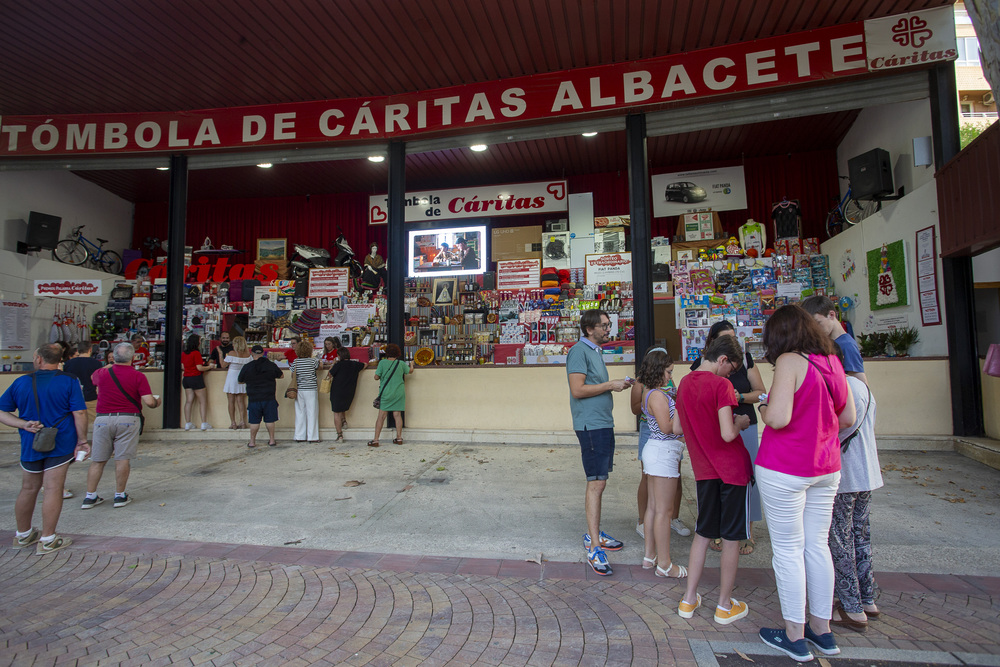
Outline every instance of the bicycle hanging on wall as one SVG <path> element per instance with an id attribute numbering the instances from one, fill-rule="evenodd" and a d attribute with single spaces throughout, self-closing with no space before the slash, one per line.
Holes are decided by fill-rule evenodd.
<path id="1" fill-rule="evenodd" d="M 121 256 L 117 252 L 110 250 L 106 250 L 102 247 L 109 240 L 98 238 L 99 246 L 82 235 L 81 230 L 85 225 L 81 225 L 71 229 L 70 238 L 61 240 L 52 252 L 54 259 L 62 263 L 78 266 L 88 264 L 101 270 L 113 274 L 118 274 L 122 272 L 123 264 Z"/>
<path id="2" fill-rule="evenodd" d="M 852 196 L 852 190 L 849 184 L 848 189 L 836 205 L 828 212 L 826 220 L 826 230 L 828 238 L 832 238 L 841 232 L 877 212 L 881 210 L 881 200 L 860 201 Z M 848 178 L 840 175 L 841 180 Z"/>

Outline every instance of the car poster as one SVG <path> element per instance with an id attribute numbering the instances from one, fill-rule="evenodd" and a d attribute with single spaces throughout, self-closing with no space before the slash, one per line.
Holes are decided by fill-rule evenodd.
<path id="1" fill-rule="evenodd" d="M 743 166 L 735 166 L 652 175 L 651 180 L 653 211 L 653 217 L 665 217 L 705 211 L 743 210 L 747 208 L 747 202 L 744 170 Z"/>

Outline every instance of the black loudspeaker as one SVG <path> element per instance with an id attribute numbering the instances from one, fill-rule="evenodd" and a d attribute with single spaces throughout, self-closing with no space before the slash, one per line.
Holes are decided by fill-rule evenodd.
<path id="1" fill-rule="evenodd" d="M 485 272 L 483 275 L 483 285 L 482 289 L 487 290 L 492 290 L 496 289 L 496 272 Z"/>
<path id="2" fill-rule="evenodd" d="M 61 217 L 31 211 L 29 215 L 28 226 L 25 244 L 31 248 L 54 249 L 59 241 L 61 222 Z"/>
<path id="3" fill-rule="evenodd" d="M 848 168 L 852 197 L 856 199 L 876 199 L 893 195 L 894 191 L 889 152 L 882 149 L 877 148 L 848 160 Z"/>

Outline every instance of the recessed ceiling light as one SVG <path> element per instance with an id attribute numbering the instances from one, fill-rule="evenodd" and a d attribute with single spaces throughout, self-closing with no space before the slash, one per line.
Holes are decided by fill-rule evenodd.
<path id="1" fill-rule="evenodd" d="M 374 163 L 379 163 L 384 161 L 386 157 L 379 155 L 371 155 L 373 156 L 368 156 L 368 160 Z"/>
<path id="2" fill-rule="evenodd" d="M 267 162 L 262 162 L 264 163 L 259 163 L 256 165 L 260 168 L 267 169 L 271 168 L 274 164 Z"/>
<path id="3" fill-rule="evenodd" d="M 488 146 L 484 144 L 475 144 L 477 145 L 472 145 L 468 148 L 473 151 L 478 152 L 482 152 L 487 150 Z"/>
<path id="4" fill-rule="evenodd" d="M 169 169 L 169 167 L 157 167 L 156 170 L 163 171 L 168 171 Z"/>
<path id="5" fill-rule="evenodd" d="M 592 137 L 597 135 L 599 133 L 595 132 L 586 132 L 581 134 L 584 137 Z"/>

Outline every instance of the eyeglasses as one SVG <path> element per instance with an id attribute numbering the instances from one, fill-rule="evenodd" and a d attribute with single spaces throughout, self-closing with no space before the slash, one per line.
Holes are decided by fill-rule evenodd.
<path id="1" fill-rule="evenodd" d="M 611 324 L 609 321 L 608 323 L 604 323 L 596 325 L 595 328 L 599 328 L 604 330 L 608 330 L 611 328 Z"/>

